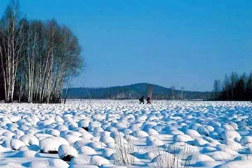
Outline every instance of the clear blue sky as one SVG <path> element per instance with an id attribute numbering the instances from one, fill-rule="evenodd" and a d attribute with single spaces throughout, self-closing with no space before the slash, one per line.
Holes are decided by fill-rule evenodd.
<path id="1" fill-rule="evenodd" d="M 174 1 L 166 0 L 20 0 L 21 11 L 26 14 L 28 18 L 47 20 L 55 17 L 60 23 L 69 26 L 78 37 L 83 50 L 82 54 L 87 64 L 85 71 L 77 78 L 73 82 L 72 86 L 78 86 L 101 87 L 130 84 L 141 82 L 147 82 L 161 85 L 167 87 L 174 85 L 178 88 L 184 86 L 186 90 L 196 90 L 203 91 L 212 89 L 214 79 L 223 79 L 225 74 L 234 71 L 240 73 L 245 72 L 249 73 L 252 69 L 252 0 L 225 0 L 221 1 L 217 0 L 178 0 Z M 0 5 L 0 14 L 2 14 L 9 0 L 1 0 Z"/>

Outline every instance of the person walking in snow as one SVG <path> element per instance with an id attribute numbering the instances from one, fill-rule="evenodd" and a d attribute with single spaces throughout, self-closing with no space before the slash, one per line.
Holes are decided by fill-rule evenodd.
<path id="1" fill-rule="evenodd" d="M 144 96 L 142 96 L 139 100 L 140 104 L 143 103 L 144 105 Z"/>
<path id="2" fill-rule="evenodd" d="M 151 104 L 151 98 L 149 97 L 147 97 L 147 104 Z"/>

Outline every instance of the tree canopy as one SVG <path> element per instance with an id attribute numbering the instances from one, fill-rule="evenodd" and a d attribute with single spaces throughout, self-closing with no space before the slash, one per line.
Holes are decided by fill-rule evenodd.
<path id="1" fill-rule="evenodd" d="M 83 61 L 81 55 L 81 48 L 79 44 L 78 39 L 68 27 L 60 24 L 54 19 L 48 21 L 34 20 L 30 20 L 21 16 L 20 14 L 19 5 L 17 0 L 12 0 L 1 19 L 0 24 L 0 64 L 1 92 L 4 92 L 4 98 L 6 102 L 13 102 L 15 99 L 21 102 L 36 102 L 57 103 L 61 101 L 62 90 L 65 82 L 79 73 L 83 66 Z"/>

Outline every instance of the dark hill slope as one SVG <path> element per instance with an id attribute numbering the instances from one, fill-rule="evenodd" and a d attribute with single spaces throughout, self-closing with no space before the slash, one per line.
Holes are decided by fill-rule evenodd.
<path id="1" fill-rule="evenodd" d="M 68 92 L 68 98 L 73 99 L 90 99 L 88 98 L 95 99 L 133 99 L 141 97 L 142 95 L 146 97 L 147 97 L 147 89 L 149 85 L 153 86 L 153 99 L 171 99 L 172 97 L 172 90 L 169 88 L 167 88 L 157 85 L 145 83 L 141 83 L 137 84 L 134 84 L 125 86 L 121 86 L 102 88 L 70 88 Z M 180 99 L 182 96 L 182 94 L 185 99 L 209 99 L 211 94 L 211 92 L 202 92 L 190 91 L 186 91 L 174 90 L 174 95 L 176 99 Z M 65 93 L 65 90 L 63 90 L 63 97 Z"/>

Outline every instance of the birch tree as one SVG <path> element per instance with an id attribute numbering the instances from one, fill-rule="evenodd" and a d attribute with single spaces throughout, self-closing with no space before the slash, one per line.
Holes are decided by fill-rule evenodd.
<path id="1" fill-rule="evenodd" d="M 170 91 L 171 89 L 171 99 L 174 100 L 175 98 L 175 86 L 171 86 Z"/>
<path id="2" fill-rule="evenodd" d="M 19 9 L 17 0 L 12 0 L 12 4 L 8 6 L 4 15 L 0 22 L 0 52 L 1 74 L 3 79 L 3 83 L 6 102 L 13 102 L 14 92 L 18 98 L 18 101 L 49 103 L 60 103 L 64 84 L 70 79 L 78 75 L 83 66 L 83 61 L 81 55 L 81 48 L 79 44 L 78 39 L 68 27 L 58 24 L 55 19 L 44 22 L 37 20 L 35 21 L 22 18 L 19 15 Z"/>
<path id="3" fill-rule="evenodd" d="M 14 89 L 15 85 L 17 70 L 18 65 L 21 59 L 21 53 L 23 45 L 23 37 L 22 30 L 23 32 L 22 22 L 20 22 L 19 17 L 19 5 L 17 1 L 16 0 L 12 0 L 10 5 L 7 8 L 3 17 L 1 21 L 0 32 L 2 43 L 0 46 L 0 51 L 1 69 L 3 75 L 5 92 L 5 102 L 13 102 Z"/>
<path id="4" fill-rule="evenodd" d="M 148 85 L 147 92 L 147 97 L 148 97 L 152 98 L 153 90 L 153 85 Z"/>

